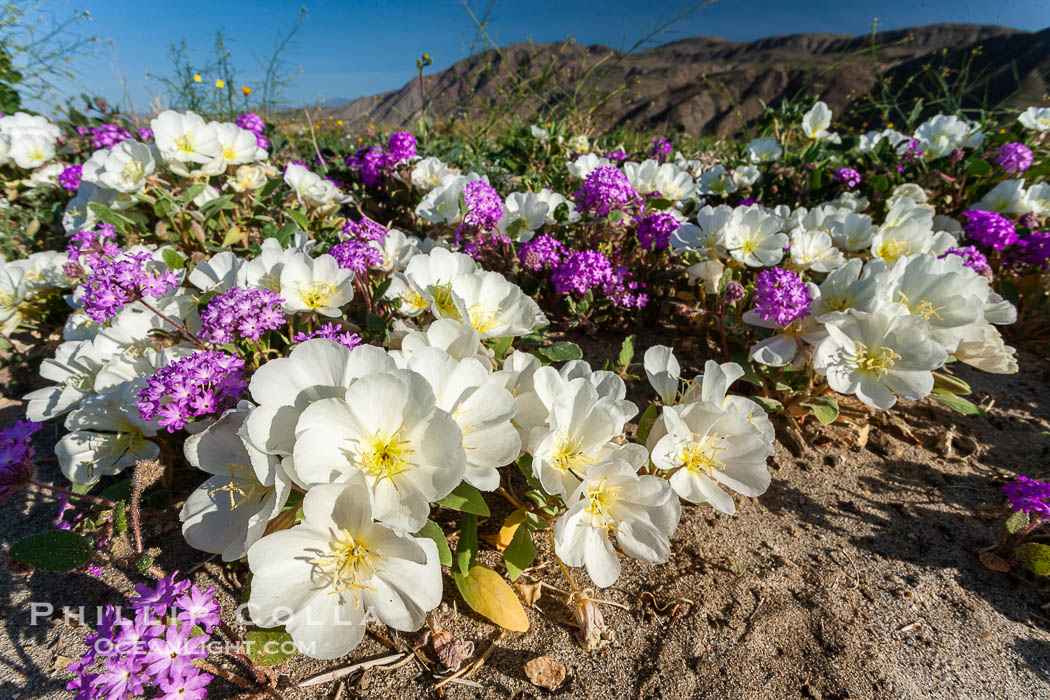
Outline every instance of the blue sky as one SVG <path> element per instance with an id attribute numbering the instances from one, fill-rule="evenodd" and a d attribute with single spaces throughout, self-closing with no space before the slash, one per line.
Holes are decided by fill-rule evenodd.
<path id="1" fill-rule="evenodd" d="M 309 17 L 287 58 L 299 71 L 287 93 L 289 101 L 302 104 L 324 99 L 351 98 L 397 88 L 414 76 L 416 58 L 426 50 L 436 62 L 427 72 L 443 69 L 467 55 L 474 35 L 472 22 L 459 0 L 346 0 L 307 2 Z M 206 61 L 216 30 L 223 29 L 241 74 L 239 82 L 261 78 L 252 53 L 267 56 L 277 30 L 292 25 L 302 3 L 279 0 L 248 2 L 241 0 L 159 0 L 77 2 L 75 6 L 60 0 L 56 10 L 88 9 L 94 19 L 83 30 L 108 42 L 97 55 L 81 62 L 82 88 L 116 101 L 121 94 L 113 65 L 119 65 L 136 108 L 142 111 L 161 88 L 144 77 L 147 71 L 160 75 L 168 71 L 168 45 L 184 38 L 195 55 Z M 952 21 L 994 24 L 1036 31 L 1050 26 L 1050 0 L 719 0 L 679 24 L 658 43 L 696 35 L 711 35 L 740 40 L 803 32 L 866 33 L 876 16 L 884 29 Z M 532 0 L 524 2 L 498 1 L 489 19 L 491 36 L 501 44 L 529 39 L 539 42 L 557 41 L 572 35 L 581 44 L 601 43 L 618 48 L 634 44 L 655 21 L 654 9 L 670 17 L 682 5 L 675 2 L 645 3 L 634 0 Z"/>

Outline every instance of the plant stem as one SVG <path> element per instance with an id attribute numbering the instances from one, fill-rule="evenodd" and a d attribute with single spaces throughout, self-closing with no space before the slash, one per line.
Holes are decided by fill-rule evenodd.
<path id="1" fill-rule="evenodd" d="M 112 501 L 87 494 L 79 494 L 70 490 L 46 484 L 35 479 L 30 479 L 28 483 L 51 492 L 73 498 L 81 499 L 109 507 L 114 507 L 116 504 Z"/>

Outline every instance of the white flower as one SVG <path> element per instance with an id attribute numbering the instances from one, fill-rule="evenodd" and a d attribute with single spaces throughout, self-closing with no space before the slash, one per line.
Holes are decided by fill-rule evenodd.
<path id="1" fill-rule="evenodd" d="M 878 132 L 866 132 L 860 136 L 859 149 L 862 152 L 869 152 L 875 150 L 882 140 L 888 140 L 892 147 L 896 148 L 900 144 L 905 141 L 909 140 L 907 136 L 891 128 Z"/>
<path id="2" fill-rule="evenodd" d="M 598 167 L 612 165 L 612 162 L 605 158 L 592 153 L 589 153 L 578 157 L 575 161 L 567 164 L 567 169 L 572 176 L 582 180 L 586 179 L 588 175 Z"/>
<path id="3" fill-rule="evenodd" d="M 352 201 L 352 197 L 344 194 L 329 180 L 325 179 L 301 165 L 292 163 L 286 166 L 283 179 L 294 191 L 298 199 L 311 205 L 319 207 L 331 204 L 342 204 Z"/>
<path id="4" fill-rule="evenodd" d="M 340 308 L 350 302 L 353 296 L 353 271 L 340 268 L 335 258 L 326 253 L 314 259 L 303 253 L 289 258 L 282 268 L 280 282 L 281 294 L 285 301 L 284 308 L 285 312 L 315 311 L 322 316 L 335 317 L 340 315 Z"/>
<path id="5" fill-rule="evenodd" d="M 670 536 L 677 527 L 681 514 L 679 502 L 665 480 L 652 476 L 639 476 L 634 466 L 620 459 L 609 459 L 593 466 L 577 489 L 566 498 L 567 512 L 560 517 L 553 527 L 556 555 L 568 566 L 586 566 L 588 575 L 597 587 L 611 586 L 619 577 L 620 563 L 612 544 L 612 537 L 626 555 L 647 563 L 666 563 L 670 554 Z"/>
<path id="6" fill-rule="evenodd" d="M 55 141 L 44 134 L 38 133 L 24 133 L 12 138 L 7 155 L 18 167 L 25 169 L 37 168 L 55 156 Z"/>
<path id="7" fill-rule="evenodd" d="M 549 426 L 534 427 L 529 434 L 530 451 L 533 457 L 532 467 L 544 490 L 551 494 L 567 496 L 575 490 L 590 467 L 601 459 L 608 449 L 612 440 L 622 434 L 626 418 L 614 399 L 600 396 L 594 385 L 585 378 L 575 378 L 556 394 L 550 405 Z"/>
<path id="8" fill-rule="evenodd" d="M 286 249 L 282 247 L 275 237 L 262 240 L 260 254 L 238 266 L 236 285 L 272 290 L 277 292 L 281 291 L 281 276 L 285 263 L 290 259 L 303 255 L 304 251 L 293 246 Z"/>
<path id="9" fill-rule="evenodd" d="M 109 355 L 99 351 L 93 340 L 63 342 L 56 350 L 54 357 L 45 359 L 38 370 L 40 376 L 57 384 L 42 388 L 25 395 L 22 399 L 27 402 L 26 415 L 29 420 L 40 422 L 62 415 L 75 408 L 86 398 L 95 394 L 94 383 L 96 376 L 103 367 Z"/>
<path id="10" fill-rule="evenodd" d="M 714 195 L 723 196 L 736 192 L 738 188 L 731 174 L 721 165 L 716 165 L 715 167 L 703 173 L 700 177 L 698 187 L 700 193 L 707 195 Z"/>
<path id="11" fill-rule="evenodd" d="M 771 367 L 782 367 L 790 364 L 797 368 L 801 367 L 807 361 L 806 346 L 816 346 L 828 336 L 825 327 L 810 314 L 783 327 L 761 318 L 754 309 L 743 314 L 743 320 L 750 325 L 774 329 L 775 333 L 752 346 L 749 353 L 749 359 Z M 815 290 L 815 285 L 809 284 L 810 288 Z"/>
<path id="12" fill-rule="evenodd" d="M 212 122 L 208 125 L 213 128 L 218 147 L 218 153 L 212 162 L 208 164 L 207 170 L 217 174 L 225 171 L 228 165 L 237 165 L 253 163 L 265 160 L 268 154 L 266 150 L 258 145 L 257 138 L 255 134 L 232 123 L 224 123 Z"/>
<path id="13" fill-rule="evenodd" d="M 286 456 L 292 454 L 297 423 L 302 412 L 315 401 L 333 397 L 342 398 L 351 384 L 361 377 L 395 369 L 394 361 L 384 350 L 373 346 L 363 345 L 351 350 L 333 341 L 325 339 L 312 339 L 295 346 L 287 358 L 278 358 L 265 363 L 253 374 L 249 384 L 250 397 L 258 404 L 245 421 L 244 433 L 251 443 L 264 452 Z"/>
<path id="14" fill-rule="evenodd" d="M 280 513 L 290 493 L 290 483 L 283 471 L 278 456 L 265 454 L 241 438 L 239 433 L 248 414 L 248 410 L 238 409 L 227 413 L 201 433 L 188 437 L 184 444 L 185 455 L 190 464 L 212 475 L 188 496 L 180 512 L 183 535 L 192 547 L 207 552 L 221 554 L 224 561 L 234 561 L 244 556 L 248 548 L 262 537 L 269 521 Z"/>
<path id="15" fill-rule="evenodd" d="M 806 137 L 812 140 L 827 140 L 834 143 L 841 142 L 837 135 L 828 130 L 832 119 L 832 112 L 823 101 L 817 101 L 804 115 L 802 121 L 802 128 Z"/>
<path id="16" fill-rule="evenodd" d="M 140 460 L 156 458 L 160 451 L 159 445 L 146 439 L 156 434 L 156 426 L 142 419 L 135 404 L 135 392 L 141 384 L 127 384 L 123 389 L 87 398 L 66 417 L 65 426 L 69 431 L 56 445 L 55 452 L 62 472 L 73 484 L 84 485 L 94 483 L 102 476 L 116 474 Z"/>
<path id="17" fill-rule="evenodd" d="M 979 130 L 979 125 L 969 123 L 954 115 L 945 115 L 941 114 L 933 117 L 922 124 L 916 130 L 914 136 L 928 157 L 938 157 L 947 156 L 958 147 L 977 148 L 983 143 L 984 136 Z"/>
<path id="18" fill-rule="evenodd" d="M 96 150 L 83 167 L 83 180 L 124 193 L 137 193 L 146 185 L 146 178 L 153 174 L 156 167 L 151 149 L 144 144 L 130 140 L 126 140 L 109 149 Z"/>
<path id="19" fill-rule="evenodd" d="M 735 183 L 740 187 L 749 187 L 755 184 L 761 177 L 761 173 L 757 167 L 753 165 L 742 165 L 735 167 L 732 174 Z"/>
<path id="20" fill-rule="evenodd" d="M 424 196 L 415 210 L 416 214 L 432 224 L 458 224 L 461 218 L 460 197 L 463 187 L 469 182 L 479 180 L 488 182 L 487 176 L 482 176 L 472 172 L 465 175 L 448 175 L 442 178 L 441 182 Z"/>
<path id="21" fill-rule="evenodd" d="M 657 181 L 661 164 L 654 159 L 648 159 L 640 163 L 629 161 L 623 164 L 624 173 L 634 189 L 644 196 L 657 191 Z"/>
<path id="22" fill-rule="evenodd" d="M 933 371 L 943 365 L 947 358 L 947 351 L 932 339 L 930 326 L 925 319 L 907 314 L 898 305 L 888 304 L 869 314 L 860 315 L 851 311 L 846 317 L 826 326 L 829 336 L 814 351 L 813 367 L 818 374 L 825 375 L 831 389 L 843 394 L 855 394 L 862 402 L 876 409 L 888 409 L 896 403 L 895 393 L 902 398 L 916 400 L 927 396 L 933 388 Z"/>
<path id="23" fill-rule="evenodd" d="M 566 144 L 568 149 L 576 153 L 583 154 L 588 153 L 591 146 L 588 136 L 582 134 L 571 137 Z"/>
<path id="24" fill-rule="evenodd" d="M 226 178 L 226 182 L 233 191 L 240 193 L 253 191 L 262 187 L 268 180 L 267 174 L 263 166 L 247 164 L 238 166 L 234 172 L 233 176 Z"/>
<path id="25" fill-rule="evenodd" d="M 799 228 L 793 231 L 791 235 L 790 253 L 792 261 L 797 267 L 804 270 L 809 269 L 815 272 L 826 273 L 841 267 L 846 261 L 843 253 L 834 247 L 832 237 L 826 232 L 819 230 L 807 230 Z"/>
<path id="26" fill-rule="evenodd" d="M 254 624 L 263 627 L 285 626 L 300 651 L 313 658 L 332 659 L 344 656 L 363 639 L 368 616 L 374 615 L 384 624 L 407 633 L 422 626 L 426 613 L 439 605 L 443 588 L 436 544 L 430 539 L 411 537 L 388 527 L 373 523 L 368 489 L 359 475 L 346 484 L 318 486 L 306 494 L 303 503 L 304 521 L 295 527 L 263 537 L 248 550 L 248 562 L 253 575 L 249 605 Z"/>
<path id="27" fill-rule="evenodd" d="M 380 242 L 369 241 L 371 245 L 379 250 L 382 256 L 382 262 L 379 268 L 387 271 L 394 270 L 403 271 L 412 257 L 420 254 L 419 241 L 417 237 L 407 235 L 396 229 L 390 229 Z"/>
<path id="28" fill-rule="evenodd" d="M 962 338 L 964 327 L 983 320 L 983 309 L 990 290 L 987 279 L 964 265 L 961 257 L 952 254 L 941 260 L 927 253 L 898 259 L 880 286 L 884 289 L 888 300 L 900 304 L 912 315 L 925 319 L 931 327 L 931 337 L 949 352 L 953 352 Z"/>
<path id="29" fill-rule="evenodd" d="M 873 310 L 883 290 L 885 278 L 879 275 L 885 268 L 881 261 L 870 261 L 867 266 L 858 258 L 851 258 L 846 264 L 829 274 L 821 284 L 819 295 L 812 303 L 810 309 L 814 319 L 824 324 L 845 317 L 848 310 L 853 309 L 865 313 Z"/>
<path id="30" fill-rule="evenodd" d="M 449 414 L 435 405 L 435 396 L 426 380 L 414 371 L 392 370 L 360 378 L 351 384 L 343 398 L 327 398 L 314 402 L 304 410 L 297 423 L 294 459 L 299 477 L 311 484 L 340 483 L 357 473 L 363 474 L 370 490 L 376 519 L 413 533 L 423 527 L 429 514 L 429 504 L 448 495 L 463 478 L 466 464 L 461 429 Z"/>
<path id="31" fill-rule="evenodd" d="M 454 279 L 474 273 L 478 266 L 472 258 L 464 254 L 451 252 L 443 248 L 437 247 L 428 253 L 414 256 L 405 268 L 405 278 L 412 288 L 411 292 L 420 299 L 409 299 L 411 307 L 423 302 L 431 305 L 433 313 L 439 317 L 459 318 L 460 313 L 451 294 L 451 286 Z M 400 295 L 405 298 L 407 294 Z"/>
<path id="32" fill-rule="evenodd" d="M 412 353 L 405 363 L 404 367 L 422 375 L 429 383 L 434 393 L 437 407 L 447 412 L 460 427 L 466 459 L 464 480 L 482 491 L 493 491 L 498 487 L 500 479 L 498 468 L 511 463 L 520 455 L 522 441 L 511 421 L 515 414 L 515 399 L 505 387 L 502 378 L 491 374 L 486 360 L 484 364 L 474 357 L 458 360 L 439 348 L 429 347 Z"/>
<path id="33" fill-rule="evenodd" d="M 27 284 L 25 278 L 25 268 L 16 261 L 7 262 L 0 255 L 0 329 L 5 333 L 11 333 L 17 328 L 21 321 L 22 317 L 20 306 L 25 300 L 27 292 Z"/>
<path id="34" fill-rule="evenodd" d="M 422 159 L 416 163 L 411 173 L 411 182 L 413 186 L 422 190 L 428 191 L 438 186 L 446 177 L 459 175 L 459 170 L 450 168 L 438 158 L 430 156 Z"/>
<path id="35" fill-rule="evenodd" d="M 48 186 L 58 186 L 57 177 L 63 173 L 66 168 L 60 164 L 54 163 L 40 168 L 33 172 L 27 182 L 31 187 Z"/>
<path id="36" fill-rule="evenodd" d="M 953 353 L 958 360 L 986 372 L 1000 374 L 1011 374 L 1018 372 L 1018 365 L 1015 355 L 1017 350 L 1005 344 L 998 330 L 989 323 L 970 325 L 963 329 L 961 340 Z"/>
<path id="37" fill-rule="evenodd" d="M 203 292 L 214 290 L 224 292 L 235 286 L 247 261 L 230 251 L 223 251 L 214 255 L 210 259 L 199 261 L 186 279 Z"/>
<path id="38" fill-rule="evenodd" d="M 781 232 L 781 218 L 756 207 L 736 207 L 724 227 L 724 244 L 734 259 L 749 266 L 756 267 L 765 267 L 775 265 L 783 258 L 785 246 L 788 242 L 788 236 Z"/>
<path id="39" fill-rule="evenodd" d="M 164 159 L 169 162 L 207 164 L 221 154 L 214 124 L 206 124 L 200 116 L 193 112 L 180 113 L 172 110 L 165 110 L 152 120 L 150 125 L 153 132 L 156 145 Z"/>
<path id="40" fill-rule="evenodd" d="M 782 155 L 782 148 L 775 137 L 771 136 L 754 138 L 748 145 L 747 149 L 747 153 L 752 163 L 763 163 L 775 161 Z"/>
<path id="41" fill-rule="evenodd" d="M 545 142 L 549 140 L 550 136 L 549 131 L 541 127 L 534 125 L 530 125 L 530 132 L 533 137 L 541 141 Z"/>
<path id="42" fill-rule="evenodd" d="M 693 197 L 696 191 L 696 183 L 689 172 L 678 167 L 672 163 L 663 163 L 657 171 L 655 187 L 662 197 L 674 202 L 682 202 Z"/>
<path id="43" fill-rule="evenodd" d="M 902 257 L 921 253 L 942 254 L 956 243 L 956 239 L 947 232 L 934 232 L 928 227 L 914 221 L 910 221 L 895 227 L 882 226 L 871 241 L 871 253 L 890 265 Z"/>
<path id="44" fill-rule="evenodd" d="M 74 284 L 65 275 L 63 267 L 70 260 L 64 251 L 41 251 L 30 254 L 28 258 L 9 262 L 5 265 L 21 268 L 24 274 L 23 281 L 26 293 L 30 295 L 36 292 L 54 288 L 70 288 Z M 5 281 L 3 270 L 5 263 L 0 259 L 0 308 L 4 308 L 5 290 L 17 297 L 17 284 L 14 275 Z M 3 310 L 0 311 L 0 325 L 3 325 Z M 9 274 L 16 275 L 13 269 Z"/>
<path id="45" fill-rule="evenodd" d="M 548 208 L 546 216 L 546 223 L 551 225 L 570 224 L 577 222 L 581 219 L 581 215 L 576 209 L 575 203 L 569 200 L 562 195 L 554 192 L 547 188 L 545 188 L 535 195 L 541 201 L 547 204 Z M 564 219 L 559 220 L 559 209 L 563 204 L 566 208 L 562 210 L 566 212 Z"/>
<path id="46" fill-rule="evenodd" d="M 503 206 L 503 216 L 498 224 L 499 231 L 513 240 L 525 242 L 532 238 L 536 230 L 543 226 L 547 218 L 549 207 L 548 203 L 532 192 L 515 192 L 507 196 Z"/>
<path id="47" fill-rule="evenodd" d="M 438 319 L 429 325 L 425 331 L 411 330 L 401 339 L 401 351 L 392 351 L 391 355 L 397 359 L 410 356 L 425 348 L 439 348 L 457 360 L 463 360 L 467 358 L 475 358 L 489 366 L 491 352 L 483 345 L 480 334 L 471 326 L 452 319 Z"/>
<path id="48" fill-rule="evenodd" d="M 1018 116 L 1017 121 L 1022 124 L 1025 128 L 1041 132 L 1050 131 L 1050 108 L 1030 106 Z"/>
<path id="49" fill-rule="evenodd" d="M 873 238 L 879 229 L 872 222 L 872 218 L 867 215 L 850 212 L 845 215 L 826 220 L 829 232 L 835 243 L 851 252 L 858 252 L 871 246 Z"/>
<path id="50" fill-rule="evenodd" d="M 1050 214 L 1050 183 L 1046 182 L 1040 182 L 1033 185 L 1027 189 L 1024 197 L 1027 203 L 1025 207 L 1040 216 L 1045 216 Z"/>
<path id="51" fill-rule="evenodd" d="M 727 205 L 720 205 L 716 207 L 706 205 L 697 212 L 697 220 L 699 227 L 686 224 L 678 228 L 671 236 L 671 248 L 677 252 L 683 250 L 697 253 L 708 258 L 717 258 L 719 248 L 724 242 L 726 225 L 734 214 L 734 208 Z"/>
<path id="52" fill-rule="evenodd" d="M 1028 200 L 1024 179 L 1008 179 L 999 183 L 972 206 L 976 209 L 1020 215 L 1026 213 L 1034 208 Z"/>
<path id="53" fill-rule="evenodd" d="M 721 484 L 747 496 L 755 497 L 765 492 L 771 482 L 765 459 L 773 454 L 772 441 L 762 428 L 750 420 L 750 414 L 735 406 L 723 409 L 702 400 L 676 406 L 665 406 L 661 415 L 667 433 L 658 439 L 652 449 L 652 461 L 656 467 L 671 472 L 669 478 L 672 489 L 685 500 L 695 503 L 706 502 L 723 513 L 734 514 L 736 509 L 733 498 L 720 488 Z M 762 411 L 755 404 L 752 411 Z"/>
<path id="54" fill-rule="evenodd" d="M 476 329 L 483 339 L 525 335 L 550 323 L 536 302 L 525 294 L 517 285 L 509 281 L 497 271 L 480 272 L 459 275 L 451 280 L 450 291 L 456 314 L 445 308 L 440 308 L 435 297 L 435 305 L 442 316 L 468 323 Z"/>

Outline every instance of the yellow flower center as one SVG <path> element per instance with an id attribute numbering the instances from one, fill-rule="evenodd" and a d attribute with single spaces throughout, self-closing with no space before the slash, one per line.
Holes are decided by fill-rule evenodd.
<path id="1" fill-rule="evenodd" d="M 753 254 L 758 248 L 758 238 L 752 234 L 749 234 L 741 241 L 740 252 L 746 255 Z"/>
<path id="2" fill-rule="evenodd" d="M 143 178 L 145 171 L 145 167 L 143 163 L 136 161 L 129 161 L 124 166 L 122 170 L 122 178 L 126 181 L 132 183 L 137 182 Z"/>
<path id="3" fill-rule="evenodd" d="M 320 556 L 309 561 L 320 569 L 323 574 L 327 576 L 333 589 L 329 594 L 337 594 L 350 590 L 354 597 L 356 606 L 360 608 L 359 590 L 376 590 L 366 584 L 375 576 L 377 562 L 382 558 L 380 554 L 370 551 L 366 543 L 357 539 L 344 529 L 333 534 L 328 551 Z"/>
<path id="4" fill-rule="evenodd" d="M 858 370 L 874 374 L 879 377 L 885 376 L 894 366 L 896 361 L 901 359 L 901 355 L 887 347 L 879 347 L 873 350 L 864 343 L 857 341 L 854 356 L 851 362 Z"/>
<path id="5" fill-rule="evenodd" d="M 583 472 L 587 466 L 597 461 L 584 453 L 578 440 L 564 436 L 558 441 L 556 449 L 550 458 L 551 464 L 560 471 L 567 472 Z"/>
<path id="6" fill-rule="evenodd" d="M 230 510 L 234 510 L 247 501 L 261 500 L 268 489 L 256 480 L 252 471 L 245 465 L 237 463 L 227 463 L 227 469 L 229 476 L 228 484 L 209 491 L 209 495 L 220 492 L 227 492 L 230 502 Z M 237 497 L 241 498 L 238 502 Z"/>
<path id="7" fill-rule="evenodd" d="M 450 287 L 450 283 L 445 285 L 432 286 L 430 291 L 436 308 L 443 317 L 459 320 L 460 314 L 455 302 Z"/>
<path id="8" fill-rule="evenodd" d="M 181 134 L 175 139 L 174 144 L 176 149 L 184 153 L 192 153 L 194 150 L 194 146 L 192 134 L 188 133 Z"/>
<path id="9" fill-rule="evenodd" d="M 327 302 L 336 291 L 335 285 L 329 282 L 323 281 L 316 281 L 309 283 L 300 285 L 299 290 L 299 296 L 304 305 L 311 309 L 318 309 L 327 306 Z"/>
<path id="10" fill-rule="evenodd" d="M 589 484 L 587 490 L 588 505 L 583 509 L 591 518 L 592 527 L 609 530 L 615 529 L 619 521 L 612 515 L 612 509 L 619 500 L 622 487 L 612 486 L 607 486 L 607 479 L 603 477 L 597 484 Z"/>
<path id="11" fill-rule="evenodd" d="M 408 446 L 407 441 L 400 437 L 401 428 L 393 434 L 388 436 L 382 433 L 376 433 L 367 442 L 366 448 L 362 453 L 362 470 L 374 479 L 379 480 L 386 478 L 392 478 L 410 468 L 409 458 L 415 451 Z"/>
<path id="12" fill-rule="evenodd" d="M 882 243 L 876 252 L 877 256 L 889 262 L 893 262 L 902 256 L 911 253 L 910 246 L 906 241 L 896 239 L 891 239 Z"/>
<path id="13" fill-rule="evenodd" d="M 925 300 L 921 300 L 915 303 L 910 302 L 908 298 L 902 291 L 898 291 L 902 303 L 909 309 L 912 314 L 916 315 L 928 320 L 933 317 L 939 320 L 944 320 L 937 311 L 944 309 L 944 306 L 934 307 L 931 301 Z"/>
<path id="14" fill-rule="evenodd" d="M 497 326 L 499 321 L 497 312 L 493 309 L 487 308 L 480 302 L 469 309 L 469 313 L 471 325 L 481 334 L 485 334 L 493 329 Z"/>
<path id="15" fill-rule="evenodd" d="M 236 158 L 236 150 L 231 146 L 223 146 L 222 151 L 222 155 L 224 159 L 228 160 L 232 160 Z"/>
<path id="16" fill-rule="evenodd" d="M 720 451 L 727 449 L 720 444 L 726 439 L 715 432 L 696 439 L 693 439 L 682 447 L 679 456 L 679 460 L 684 468 L 694 473 L 703 473 L 710 476 L 715 469 L 723 469 L 725 465 L 717 456 Z"/>

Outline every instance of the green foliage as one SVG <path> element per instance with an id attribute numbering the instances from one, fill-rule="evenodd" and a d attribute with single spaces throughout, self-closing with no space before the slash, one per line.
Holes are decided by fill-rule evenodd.
<path id="1" fill-rule="evenodd" d="M 1050 546 L 1041 543 L 1033 542 L 1026 542 L 1013 550 L 1013 556 L 1028 569 L 1034 573 L 1041 576 L 1046 576 L 1050 575 Z"/>
<path id="2" fill-rule="evenodd" d="M 27 537 L 12 544 L 8 552 L 10 558 L 20 562 L 30 564 L 42 570 L 57 572 L 65 572 L 86 564 L 90 560 L 93 549 L 90 541 L 82 535 L 67 530 L 52 530 Z"/>
<path id="3" fill-rule="evenodd" d="M 490 511 L 481 494 L 476 488 L 465 482 L 461 482 L 449 495 L 437 501 L 437 503 L 452 509 L 481 516 L 490 516 Z"/>

